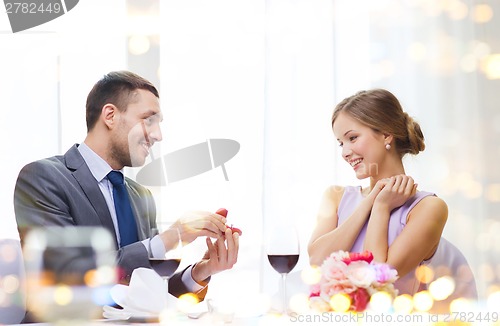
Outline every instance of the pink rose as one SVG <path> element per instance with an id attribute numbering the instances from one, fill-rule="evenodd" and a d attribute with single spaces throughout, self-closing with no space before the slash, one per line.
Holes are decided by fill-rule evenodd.
<path id="1" fill-rule="evenodd" d="M 318 283 L 311 286 L 311 292 L 309 297 L 316 297 L 320 295 L 320 284 Z"/>
<path id="2" fill-rule="evenodd" d="M 338 280 L 345 279 L 346 275 L 346 271 L 347 265 L 341 261 L 326 260 L 322 266 L 321 267 L 322 275 L 325 280 Z"/>
<path id="3" fill-rule="evenodd" d="M 372 283 L 376 281 L 376 275 L 375 271 L 370 264 L 365 261 L 353 261 L 347 266 L 346 273 L 347 277 L 354 285 L 358 287 L 365 288 L 369 287 Z"/>
<path id="4" fill-rule="evenodd" d="M 368 304 L 370 297 L 367 291 L 363 288 L 360 288 L 354 292 L 350 294 L 352 300 L 352 304 L 351 306 L 354 310 L 359 312 L 365 310 Z"/>
<path id="5" fill-rule="evenodd" d="M 348 258 L 343 259 L 343 260 L 348 266 L 351 262 L 358 261 L 366 261 L 367 263 L 371 263 L 373 259 L 373 254 L 369 251 L 365 251 L 362 253 L 350 253 Z"/>
<path id="6" fill-rule="evenodd" d="M 333 252 L 327 259 L 327 260 L 342 261 L 345 259 L 348 259 L 350 255 L 348 252 L 340 250 L 340 251 Z"/>
<path id="7" fill-rule="evenodd" d="M 376 281 L 380 283 L 394 282 L 397 278 L 397 271 L 386 264 L 374 264 L 373 267 L 375 271 L 376 277 Z"/>
<path id="8" fill-rule="evenodd" d="M 333 295 L 344 291 L 344 287 L 337 281 L 336 280 L 332 280 L 324 283 L 320 285 L 320 291 L 321 295 L 329 296 L 329 297 Z"/>
<path id="9" fill-rule="evenodd" d="M 321 278 L 318 284 L 311 286 L 310 298 L 311 306 L 317 310 L 322 311 L 331 310 L 329 306 L 329 302 L 333 295 L 340 293 L 348 294 L 352 300 L 350 311 L 361 311 L 365 310 L 370 299 L 371 295 L 379 291 L 384 291 L 395 297 L 398 293 L 393 284 L 398 278 L 397 271 L 392 268 L 388 265 L 374 262 L 372 253 L 368 251 L 361 253 L 350 253 L 343 251 L 338 251 L 333 253 L 325 260 L 321 266 Z"/>

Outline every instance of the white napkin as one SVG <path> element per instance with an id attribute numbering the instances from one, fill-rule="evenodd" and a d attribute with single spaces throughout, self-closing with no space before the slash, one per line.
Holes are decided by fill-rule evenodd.
<path id="1" fill-rule="evenodd" d="M 167 287 L 164 280 L 152 269 L 143 268 L 139 268 L 133 271 L 130 282 L 128 286 L 119 284 L 112 287 L 110 292 L 113 301 L 124 309 L 118 309 L 108 306 L 103 306 L 103 317 L 110 319 L 120 319 L 124 320 L 132 318 L 153 318 L 158 317 L 161 312 L 166 308 L 167 302 Z"/>

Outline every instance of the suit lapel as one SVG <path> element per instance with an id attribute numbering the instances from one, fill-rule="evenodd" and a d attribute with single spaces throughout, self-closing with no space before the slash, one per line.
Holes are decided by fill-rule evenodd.
<path id="1" fill-rule="evenodd" d="M 108 207 L 97 182 L 83 159 L 77 148 L 76 144 L 64 155 L 67 168 L 73 171 L 73 176 L 79 184 L 89 201 L 95 210 L 98 217 L 103 227 L 110 231 L 117 245 L 114 226 Z"/>

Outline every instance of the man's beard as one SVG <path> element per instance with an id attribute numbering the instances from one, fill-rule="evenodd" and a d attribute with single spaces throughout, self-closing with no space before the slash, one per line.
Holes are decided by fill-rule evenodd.
<path id="1" fill-rule="evenodd" d="M 128 144 L 124 145 L 113 143 L 111 147 L 110 152 L 112 159 L 116 162 L 121 166 L 129 166 L 129 167 L 133 166 L 132 164 L 132 160 Z"/>

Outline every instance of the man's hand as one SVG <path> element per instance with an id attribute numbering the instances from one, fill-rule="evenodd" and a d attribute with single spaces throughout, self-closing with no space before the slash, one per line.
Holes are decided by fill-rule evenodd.
<path id="1" fill-rule="evenodd" d="M 214 238 L 221 238 L 226 230 L 225 224 L 227 219 L 223 216 L 218 214 L 205 211 L 194 211 L 186 213 L 172 225 L 169 229 L 178 229 L 182 240 L 184 244 L 192 243 L 197 237 L 204 236 Z M 164 232 L 160 235 L 164 243 L 169 243 L 169 237 L 168 232 Z"/>
<path id="2" fill-rule="evenodd" d="M 207 237 L 206 241 L 208 249 L 201 261 L 196 264 L 192 270 L 192 277 L 196 282 L 201 283 L 209 277 L 219 272 L 232 268 L 237 261 L 239 246 L 239 234 L 236 232 L 233 233 L 231 229 L 227 228 L 223 236 L 219 237 L 213 244 L 211 239 Z"/>

